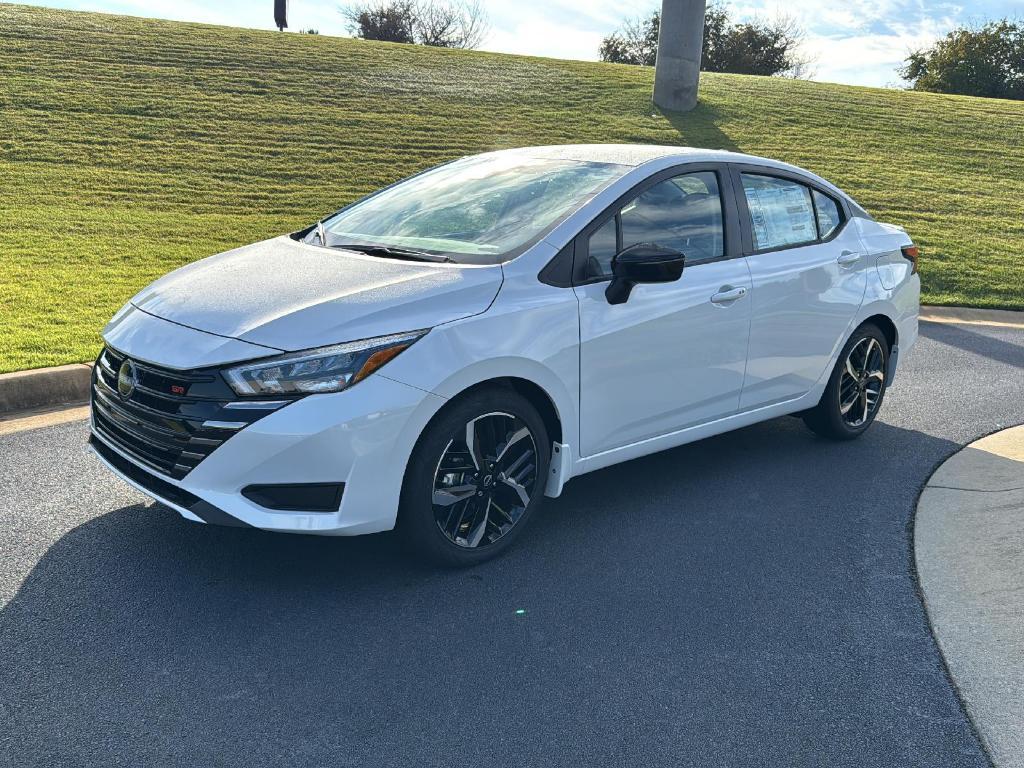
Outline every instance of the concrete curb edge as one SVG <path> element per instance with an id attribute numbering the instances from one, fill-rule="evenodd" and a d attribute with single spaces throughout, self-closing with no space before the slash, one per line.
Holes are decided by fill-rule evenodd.
<path id="1" fill-rule="evenodd" d="M 1024 487 L 1019 486 L 1024 464 L 1024 424 L 997 430 L 964 446 L 937 467 L 921 491 L 912 521 L 912 557 L 919 596 L 949 679 L 990 762 L 997 768 L 1024 768 L 1024 734 L 1018 726 L 1024 719 L 1024 708 L 1016 695 L 1024 676 L 1024 658 L 1019 617 L 1024 609 L 1021 589 L 1024 560 Z"/>
<path id="2" fill-rule="evenodd" d="M 35 409 L 68 405 L 80 405 L 88 402 L 90 393 L 92 364 L 79 363 L 56 367 L 0 374 L 0 416 Z"/>

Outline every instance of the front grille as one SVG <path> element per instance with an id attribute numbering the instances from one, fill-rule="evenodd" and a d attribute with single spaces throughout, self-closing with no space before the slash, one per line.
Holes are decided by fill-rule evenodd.
<path id="1" fill-rule="evenodd" d="M 108 347 L 99 356 L 94 370 L 92 393 L 93 428 L 97 435 L 142 465 L 172 478 L 181 479 L 239 430 L 281 406 L 280 401 L 260 407 L 259 401 L 247 402 L 244 409 L 231 408 L 235 395 L 216 369 L 178 371 L 131 360 L 135 373 L 131 390 L 126 396 L 118 388 L 119 372 L 127 360 L 125 355 Z M 220 423 L 221 427 L 206 426 L 209 422 Z"/>

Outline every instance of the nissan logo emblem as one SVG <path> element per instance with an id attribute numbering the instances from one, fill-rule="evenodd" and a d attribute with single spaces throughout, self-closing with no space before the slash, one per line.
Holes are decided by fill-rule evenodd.
<path id="1" fill-rule="evenodd" d="M 125 360 L 120 367 L 117 378 L 117 386 L 118 392 L 123 399 L 128 399 L 134 392 L 137 384 L 136 377 L 136 369 L 134 363 L 130 360 Z"/>

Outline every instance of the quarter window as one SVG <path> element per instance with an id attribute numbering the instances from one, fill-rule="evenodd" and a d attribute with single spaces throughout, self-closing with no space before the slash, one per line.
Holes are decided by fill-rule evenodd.
<path id="1" fill-rule="evenodd" d="M 617 217 L 613 217 L 591 235 L 589 242 L 589 265 L 588 272 L 593 276 L 611 274 L 611 263 L 613 258 L 618 251 L 617 226 Z"/>
<path id="2" fill-rule="evenodd" d="M 814 189 L 813 194 L 820 238 L 824 240 L 830 237 L 842 224 L 842 218 L 838 204 L 830 197 Z"/>
<path id="3" fill-rule="evenodd" d="M 742 180 L 751 218 L 755 249 L 759 251 L 780 248 L 814 242 L 818 239 L 818 231 L 810 189 L 802 184 L 783 178 L 749 174 L 742 174 Z"/>
<path id="4" fill-rule="evenodd" d="M 698 172 L 678 176 L 659 183 L 645 190 L 623 207 L 617 216 L 611 219 L 590 237 L 588 272 L 591 277 L 611 276 L 611 260 L 618 249 L 613 246 L 620 243 L 622 249 L 641 243 L 651 243 L 680 251 L 692 262 L 724 256 L 724 225 L 720 190 L 716 172 Z"/>

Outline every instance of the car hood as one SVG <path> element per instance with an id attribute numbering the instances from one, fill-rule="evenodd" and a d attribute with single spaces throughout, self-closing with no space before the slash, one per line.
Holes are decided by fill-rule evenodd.
<path id="1" fill-rule="evenodd" d="M 156 317 L 213 334 L 287 351 L 293 351 L 394 333 L 422 329 L 481 313 L 491 305 L 503 280 L 501 266 L 467 266 L 401 261 L 303 244 L 284 236 L 197 261 L 154 282 L 130 301 L 135 307 Z"/>

